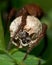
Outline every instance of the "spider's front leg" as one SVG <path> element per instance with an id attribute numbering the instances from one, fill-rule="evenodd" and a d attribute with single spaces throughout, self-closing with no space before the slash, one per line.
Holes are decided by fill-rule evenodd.
<path id="1" fill-rule="evenodd" d="M 21 8 L 23 9 L 18 12 L 16 12 L 16 15 L 15 12 L 16 10 L 13 9 L 13 11 L 12 9 L 9 15 L 8 20 L 10 21 L 11 18 L 15 15 L 15 18 L 21 16 L 22 16 L 22 21 L 20 22 L 22 22 L 18 29 L 16 31 L 13 37 L 10 39 L 8 47 L 8 50 L 11 48 L 12 42 L 16 35 L 20 30 L 20 29 L 24 30 L 23 29 L 26 24 L 27 11 L 26 12 L 25 8 Z M 22 14 L 22 12 L 23 12 L 23 13 Z"/>
<path id="2" fill-rule="evenodd" d="M 45 36 L 47 28 L 47 25 L 43 23 L 42 26 L 42 32 L 38 37 L 36 40 L 37 41 L 34 41 L 32 45 L 30 45 L 32 46 L 28 48 L 26 53 L 23 59 L 23 62 L 27 57 L 27 55 L 31 52 L 33 48 L 37 46 L 40 40 Z"/>
<path id="3" fill-rule="evenodd" d="M 14 18 L 17 11 L 16 9 L 12 8 L 8 14 L 7 19 L 7 23 L 6 27 L 8 30 L 9 32 L 9 26 L 10 22 L 14 15 Z M 9 50 L 11 48 L 12 42 L 12 38 L 11 38 L 8 44 L 7 50 Z"/>
<path id="4" fill-rule="evenodd" d="M 15 17 L 17 10 L 14 8 L 12 8 L 8 14 L 7 20 L 9 24 L 9 20 L 10 22 L 12 18 Z"/>

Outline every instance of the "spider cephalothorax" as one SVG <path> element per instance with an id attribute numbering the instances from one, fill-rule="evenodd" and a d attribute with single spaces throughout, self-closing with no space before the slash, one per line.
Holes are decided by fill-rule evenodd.
<path id="1" fill-rule="evenodd" d="M 21 46 L 27 46 L 28 44 L 30 48 L 31 44 L 30 43 L 34 41 L 35 39 L 36 41 L 36 39 L 40 34 L 42 31 L 42 24 L 41 23 L 36 17 L 32 16 L 27 16 L 26 20 L 26 24 L 23 28 L 23 30 L 21 27 L 19 31 L 18 30 L 22 22 L 21 19 L 22 21 L 22 16 L 17 17 L 15 20 L 14 19 L 10 26 L 10 35 L 12 39 L 13 37 L 15 35 L 14 40 L 15 38 L 15 40 L 19 39 L 21 41 L 19 41 Z M 18 33 L 16 33 L 16 36 L 15 34 L 16 31 L 18 31 Z M 14 41 L 14 43 L 15 43 L 15 42 Z M 18 45 L 18 44 L 17 43 L 17 45 Z M 23 45 L 21 45 L 21 44 L 22 44 Z"/>
<path id="2" fill-rule="evenodd" d="M 41 23 L 39 19 L 43 16 L 43 12 L 41 8 L 39 6 L 35 5 L 28 5 L 26 6 L 20 10 L 18 11 L 20 12 L 15 12 L 15 13 L 14 17 L 15 16 L 16 17 L 12 22 L 10 25 L 10 29 L 9 27 L 10 32 L 10 36 L 11 38 L 10 43 L 12 43 L 19 48 L 28 47 L 27 53 L 26 54 L 24 58 L 25 59 L 27 55 L 38 43 L 43 36 L 45 36 L 46 31 L 47 27 L 47 25 L 42 23 Z M 10 21 L 11 17 L 13 17 L 13 14 L 11 14 L 12 13 L 14 13 L 14 11 L 12 9 L 10 13 L 10 16 L 8 17 Z"/>

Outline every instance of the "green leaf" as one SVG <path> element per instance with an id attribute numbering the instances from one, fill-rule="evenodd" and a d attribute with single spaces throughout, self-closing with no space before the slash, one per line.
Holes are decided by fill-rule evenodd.
<path id="1" fill-rule="evenodd" d="M 2 25 L 1 14 L 0 12 L 0 48 L 4 49 L 5 48 L 4 41 L 4 33 Z"/>
<path id="2" fill-rule="evenodd" d="M 14 65 L 13 60 L 12 58 L 11 60 L 9 53 L 8 55 L 7 51 L 0 49 L 0 65 Z"/>
<path id="3" fill-rule="evenodd" d="M 27 59 L 23 62 L 27 65 L 38 65 L 39 61 L 40 60 L 41 60 L 41 64 L 45 63 L 45 61 L 32 55 L 28 55 Z M 13 55 L 13 59 L 14 58 L 20 62 L 22 62 L 22 58 L 23 59 L 25 55 L 26 54 L 20 51 L 17 51 L 11 55 Z"/>
<path id="4" fill-rule="evenodd" d="M 9 53 L 5 50 L 0 49 L 0 53 L 1 51 L 0 56 L 0 65 L 22 65 L 22 63 L 20 63 L 13 58 L 10 53 Z"/>
<path id="5" fill-rule="evenodd" d="M 0 65 L 14 65 L 14 64 L 10 58 L 5 54 L 0 54 Z"/>

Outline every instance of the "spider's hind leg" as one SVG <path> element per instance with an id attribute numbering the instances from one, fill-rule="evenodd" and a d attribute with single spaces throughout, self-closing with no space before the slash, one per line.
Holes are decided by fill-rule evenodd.
<path id="1" fill-rule="evenodd" d="M 28 48 L 25 56 L 23 59 L 23 62 L 27 57 L 27 55 L 31 52 L 33 48 L 37 46 L 40 40 L 45 36 L 47 28 L 47 26 L 48 25 L 44 24 L 42 26 L 42 33 L 37 37 L 39 38 L 35 39 L 37 40 L 32 43 L 31 47 Z"/>

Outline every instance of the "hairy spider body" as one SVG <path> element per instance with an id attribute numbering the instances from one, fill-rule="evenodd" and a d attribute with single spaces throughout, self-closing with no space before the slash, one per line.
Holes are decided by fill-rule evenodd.
<path id="1" fill-rule="evenodd" d="M 36 5 L 27 5 L 21 9 L 21 10 L 17 11 L 16 10 L 11 10 L 10 14 L 8 15 L 8 19 L 10 21 L 11 18 L 14 16 L 15 16 L 16 19 L 14 19 L 14 21 L 11 23 L 11 25 L 10 25 L 10 37 L 11 37 L 10 42 L 9 42 L 9 47 L 12 42 L 14 45 L 17 46 L 18 48 L 22 48 L 28 46 L 28 48 L 25 57 L 23 58 L 24 61 L 26 58 L 28 53 L 32 50 L 33 48 L 38 45 L 38 42 L 41 40 L 41 38 L 43 38 L 45 36 L 46 33 L 46 30 L 47 30 L 47 25 L 45 24 L 40 23 L 39 19 L 41 19 L 43 15 L 43 12 L 42 9 L 39 6 Z M 11 34 L 11 32 L 13 32 L 14 31 L 14 33 Z M 13 15 L 13 13 L 15 14 Z M 14 24 L 16 24 L 14 25 Z M 12 27 L 12 26 L 14 26 Z M 38 32 L 38 31 L 40 31 Z M 16 21 L 16 22 L 15 22 Z M 13 24 L 14 23 L 14 24 Z M 12 25 L 13 24 L 13 25 Z M 14 28 L 13 27 L 14 27 Z M 13 28 L 13 29 L 12 28 Z M 12 29 L 12 30 L 11 29 Z M 37 33 L 36 32 L 37 32 Z M 35 38 L 34 38 L 35 37 Z M 14 42 L 15 42 L 15 43 Z"/>
<path id="2" fill-rule="evenodd" d="M 31 41 L 31 40 L 33 40 L 34 37 L 34 41 L 42 31 L 42 25 L 39 20 L 36 17 L 33 16 L 27 16 L 27 18 L 26 18 L 26 25 L 23 27 L 23 29 L 21 28 L 20 29 L 19 32 L 16 35 L 15 37 L 13 35 L 15 35 L 16 30 L 18 30 L 19 29 L 19 27 L 22 22 L 21 22 L 22 17 L 21 16 L 16 18 L 17 18 L 11 23 L 11 25 L 10 25 L 10 37 L 12 37 L 13 38 L 14 37 L 14 39 L 16 39 L 19 38 L 22 39 L 22 42 L 24 42 L 24 44 L 23 45 L 25 45 L 25 43 L 28 43 L 30 40 L 32 43 L 33 41 Z M 31 45 L 31 43 L 29 43 L 29 47 Z M 33 37 L 33 36 L 35 36 Z M 16 37 L 18 37 L 16 38 Z M 28 41 L 28 42 L 27 42 Z M 27 45 L 27 44 L 26 45 Z"/>

